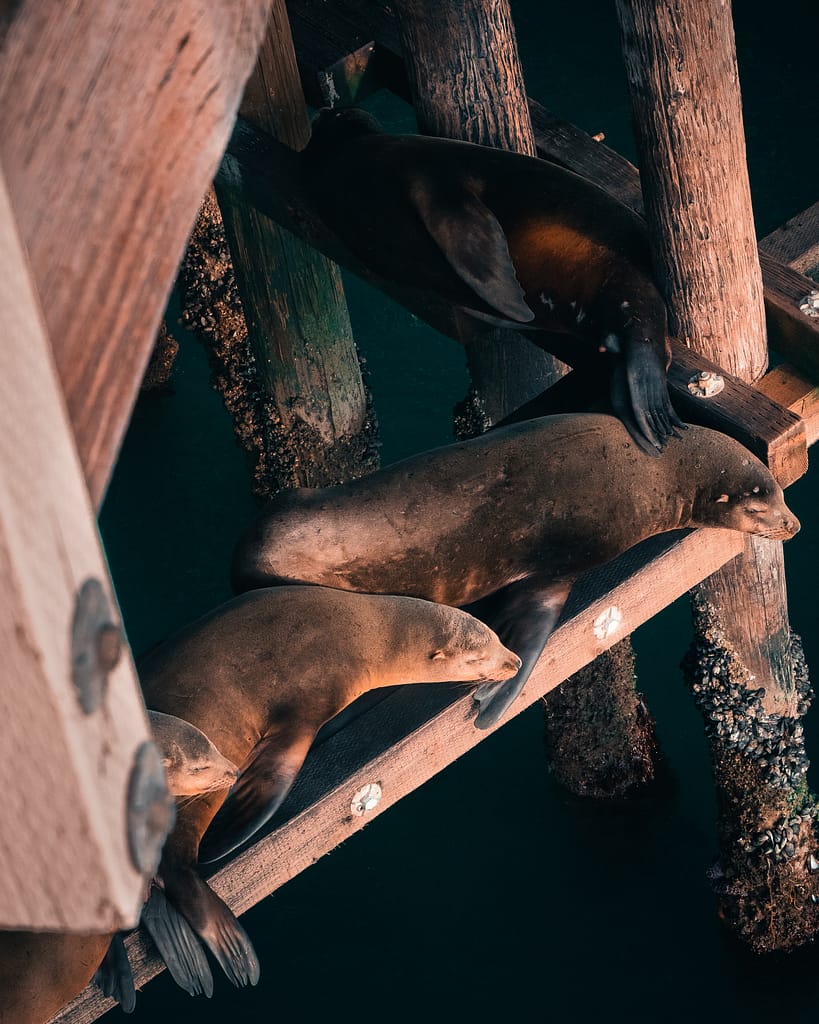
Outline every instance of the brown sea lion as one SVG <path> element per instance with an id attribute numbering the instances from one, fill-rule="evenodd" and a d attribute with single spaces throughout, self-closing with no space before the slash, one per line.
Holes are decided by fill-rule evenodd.
<path id="1" fill-rule="evenodd" d="M 232 573 L 235 590 L 300 581 L 371 593 L 396 592 L 466 608 L 489 624 L 524 663 L 512 680 L 480 687 L 475 693 L 480 705 L 475 724 L 483 729 L 495 724 L 521 690 L 556 623 L 573 583 L 583 572 L 612 559 L 648 536 L 684 527 L 724 527 L 771 538 L 788 539 L 800 526 L 785 504 L 783 492 L 766 467 L 734 439 L 707 428 L 692 426 L 657 458 L 648 457 L 634 446 L 621 422 L 601 413 L 549 416 L 495 430 L 476 438 L 419 454 L 350 483 L 319 489 L 297 489 L 280 493 L 242 535 L 234 551 Z"/>
<path id="2" fill-rule="evenodd" d="M 613 407 L 638 444 L 653 453 L 682 425 L 670 404 L 665 376 L 670 359 L 665 303 L 653 279 L 645 225 L 638 215 L 593 183 L 557 164 L 502 150 L 445 139 L 383 133 L 377 121 L 363 110 L 321 110 L 314 120 L 312 138 L 301 156 L 306 180 L 321 217 L 367 267 L 385 279 L 435 293 L 469 316 L 526 331 L 531 340 L 571 365 L 600 374 L 614 365 L 610 390 Z"/>
<path id="3" fill-rule="evenodd" d="M 186 719 L 205 730 L 223 752 L 241 766 L 241 777 L 231 793 L 229 806 L 207 833 L 209 859 L 223 855 L 252 835 L 274 813 L 288 791 L 320 727 L 360 695 L 374 688 L 409 683 L 508 679 L 518 671 L 521 659 L 504 647 L 489 628 L 463 611 L 407 597 L 361 595 L 315 587 L 286 587 L 255 591 L 226 603 L 158 647 L 140 664 L 140 677 L 147 704 Z M 196 872 L 201 840 L 227 795 L 227 789 L 191 800 L 178 808 L 177 823 L 165 846 L 158 874 L 167 897 L 214 954 L 232 981 L 254 980 L 253 949 L 235 917 Z M 187 949 L 177 947 L 172 935 L 150 929 L 170 970 L 186 976 L 196 972 L 187 961 Z"/>
<path id="4" fill-rule="evenodd" d="M 121 936 L 109 933 L 87 934 L 47 932 L 0 931 L 0 1024 L 44 1024 L 81 991 L 102 970 L 99 980 L 106 994 L 115 997 L 127 1012 L 133 1009 L 135 997 L 133 980 Z M 162 754 L 169 791 L 176 796 L 190 796 L 232 785 L 238 774 L 236 766 L 225 758 L 198 728 L 173 716 L 148 711 L 154 739 Z"/>

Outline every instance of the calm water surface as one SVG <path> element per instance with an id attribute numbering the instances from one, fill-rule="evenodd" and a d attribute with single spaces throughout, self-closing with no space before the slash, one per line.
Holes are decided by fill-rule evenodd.
<path id="1" fill-rule="evenodd" d="M 720 928 L 704 871 L 716 854 L 714 798 L 702 729 L 677 670 L 689 637 L 687 602 L 681 600 L 636 633 L 639 682 L 655 715 L 673 781 L 666 798 L 615 810 L 569 800 L 552 784 L 544 762 L 541 710 L 534 706 L 242 918 L 261 956 L 262 978 L 256 990 L 235 991 L 216 968 L 213 1000 L 191 1000 L 163 974 L 140 994 L 134 1021 L 321 1022 L 341 1015 L 361 1021 L 540 1020 L 723 1021 L 766 1024 L 779 1017 L 814 1023 L 819 1013 L 819 949 L 760 961 L 739 948 Z M 198 345 L 182 332 L 175 395 L 141 398 L 100 520 L 129 635 L 136 654 L 228 596 L 227 565 L 234 538 L 255 510 L 244 464 Z M 816 200 L 815 65 L 816 7 L 787 0 L 772 7 L 737 3 L 736 26 L 757 229 L 762 235 Z M 346 280 L 356 338 L 367 356 L 382 430 L 384 463 L 451 439 L 451 408 L 467 388 L 462 350 L 357 281 Z M 577 0 L 558 19 L 539 2 L 513 2 L 528 91 L 547 105 L 634 159 L 616 25 L 608 3 Z M 804 531 L 786 546 L 792 622 L 803 636 L 815 679 L 819 674 L 813 586 L 817 567 L 816 475 L 787 492 Z M 389 97 L 377 97 L 370 105 L 395 130 L 412 127 L 410 111 Z M 813 712 L 806 723 L 813 758 L 819 757 L 819 725 Z"/>

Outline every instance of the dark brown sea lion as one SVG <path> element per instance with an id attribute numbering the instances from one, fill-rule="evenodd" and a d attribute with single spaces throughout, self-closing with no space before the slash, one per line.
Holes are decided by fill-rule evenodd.
<path id="1" fill-rule="evenodd" d="M 140 677 L 147 704 L 197 724 L 242 770 L 228 805 L 207 834 L 209 859 L 223 855 L 253 834 L 276 810 L 289 789 L 320 727 L 355 699 L 373 688 L 408 683 L 507 679 L 518 671 L 521 659 L 503 647 L 491 629 L 463 611 L 410 598 L 353 594 L 316 587 L 287 587 L 255 591 L 230 601 L 155 649 L 140 666 Z M 179 807 L 176 825 L 164 848 L 159 874 L 166 896 L 214 954 L 233 981 L 254 980 L 258 973 L 250 942 L 233 914 L 196 872 L 201 840 L 227 795 L 225 790 L 197 798 Z M 195 973 L 184 948 L 178 948 L 172 935 L 163 935 L 160 930 L 150 929 L 170 970 L 185 977 Z"/>
<path id="2" fill-rule="evenodd" d="M 279 493 L 241 537 L 234 551 L 232 573 L 235 590 L 299 581 L 373 593 L 401 593 L 467 608 L 494 628 L 504 644 L 522 657 L 522 669 L 511 681 L 480 687 L 475 693 L 480 705 L 475 725 L 484 728 L 494 725 L 520 692 L 557 621 L 574 581 L 584 572 L 611 559 L 651 535 L 683 527 L 725 527 L 780 540 L 792 536 L 800 526 L 785 504 L 782 489 L 760 461 L 733 439 L 710 429 L 692 426 L 657 458 L 648 457 L 633 445 L 623 425 L 614 417 L 597 414 L 574 414 L 547 417 L 500 428 L 479 437 L 414 456 L 350 483 L 321 489 L 298 489 Z"/>
<path id="3" fill-rule="evenodd" d="M 611 387 L 612 406 L 640 445 L 651 451 L 662 446 L 681 424 L 670 404 L 665 375 L 670 360 L 665 303 L 653 280 L 645 227 L 638 215 L 590 181 L 554 163 L 501 150 L 445 139 L 383 133 L 377 121 L 363 110 L 323 110 L 314 118 L 312 139 L 301 156 L 307 183 L 322 218 L 369 269 L 387 280 L 433 292 L 472 317 L 530 332 L 527 336 L 571 365 L 604 372 L 603 357 L 615 356 Z"/>
<path id="4" fill-rule="evenodd" d="M 81 991 L 102 968 L 105 993 L 119 1000 L 126 1011 L 133 1009 L 135 999 L 133 980 L 121 937 L 110 933 L 84 934 L 49 932 L 0 931 L 0 1024 L 44 1024 Z M 148 711 L 153 736 L 162 753 L 170 792 L 177 796 L 190 796 L 231 785 L 237 777 L 237 767 L 222 755 L 199 729 L 172 716 Z"/>

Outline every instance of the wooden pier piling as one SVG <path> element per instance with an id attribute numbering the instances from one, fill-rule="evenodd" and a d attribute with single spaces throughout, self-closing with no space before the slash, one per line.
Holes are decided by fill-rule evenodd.
<path id="1" fill-rule="evenodd" d="M 227 379 L 223 388 L 241 442 L 252 453 L 255 491 L 264 497 L 283 487 L 326 485 L 359 476 L 378 467 L 374 422 L 368 404 L 338 267 L 254 208 L 242 194 L 217 184 L 216 192 L 241 303 L 229 328 L 219 339 L 220 376 Z M 308 117 L 298 75 L 289 24 L 283 0 L 274 0 L 266 34 L 240 108 L 243 117 L 297 151 L 303 148 L 310 136 Z M 218 233 L 218 223 L 201 227 Z"/>
<path id="2" fill-rule="evenodd" d="M 763 294 L 749 189 L 731 11 L 729 4 L 616 0 L 637 136 L 646 211 L 654 260 L 669 305 L 672 334 L 746 381 L 757 381 L 768 367 Z M 806 761 L 799 719 L 806 709 L 807 681 L 789 629 L 782 543 L 749 537 L 742 555 L 694 589 L 693 604 L 697 639 L 688 659 L 688 679 L 705 720 L 718 792 L 722 914 L 736 933 L 757 950 L 784 949 L 803 943 L 819 929 L 819 912 L 809 898 L 807 859 L 815 843 L 811 798 L 805 782 Z"/>

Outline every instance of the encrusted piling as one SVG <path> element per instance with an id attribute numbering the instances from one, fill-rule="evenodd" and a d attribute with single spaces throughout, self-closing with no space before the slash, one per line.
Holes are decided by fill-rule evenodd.
<path id="1" fill-rule="evenodd" d="M 217 190 L 223 228 L 231 256 L 235 285 L 224 278 L 215 298 L 222 307 L 214 319 L 223 320 L 226 332 L 213 356 L 223 362 L 228 404 L 233 409 L 238 434 L 255 455 L 254 486 L 259 494 L 269 494 L 284 486 L 321 486 L 354 478 L 374 469 L 378 464 L 375 423 L 365 390 L 338 268 L 310 246 L 306 245 L 253 208 L 244 198 Z M 266 35 L 240 108 L 242 116 L 292 148 L 301 150 L 309 138 L 309 125 L 283 0 L 274 0 Z M 200 220 L 198 239 L 207 239 L 210 256 L 188 257 L 186 275 L 197 258 L 204 261 L 206 279 L 209 266 L 224 272 L 218 237 L 220 228 L 212 204 L 207 211 L 209 226 Z"/>
<path id="2" fill-rule="evenodd" d="M 671 330 L 692 348 L 748 382 L 758 379 L 768 366 L 762 287 L 752 214 L 730 5 L 678 0 L 673 6 L 658 0 L 617 0 L 638 145 L 646 211 L 654 261 L 669 306 Z M 782 543 L 749 536 L 744 554 L 704 582 L 694 593 L 694 621 L 698 636 L 686 663 L 689 680 L 705 720 L 718 795 L 720 852 L 716 876 L 723 920 L 756 951 L 793 948 L 813 936 L 819 923 L 813 896 L 810 854 L 814 846 L 813 803 L 804 778 L 806 763 L 799 720 L 807 705 L 807 672 L 789 629 Z"/>

